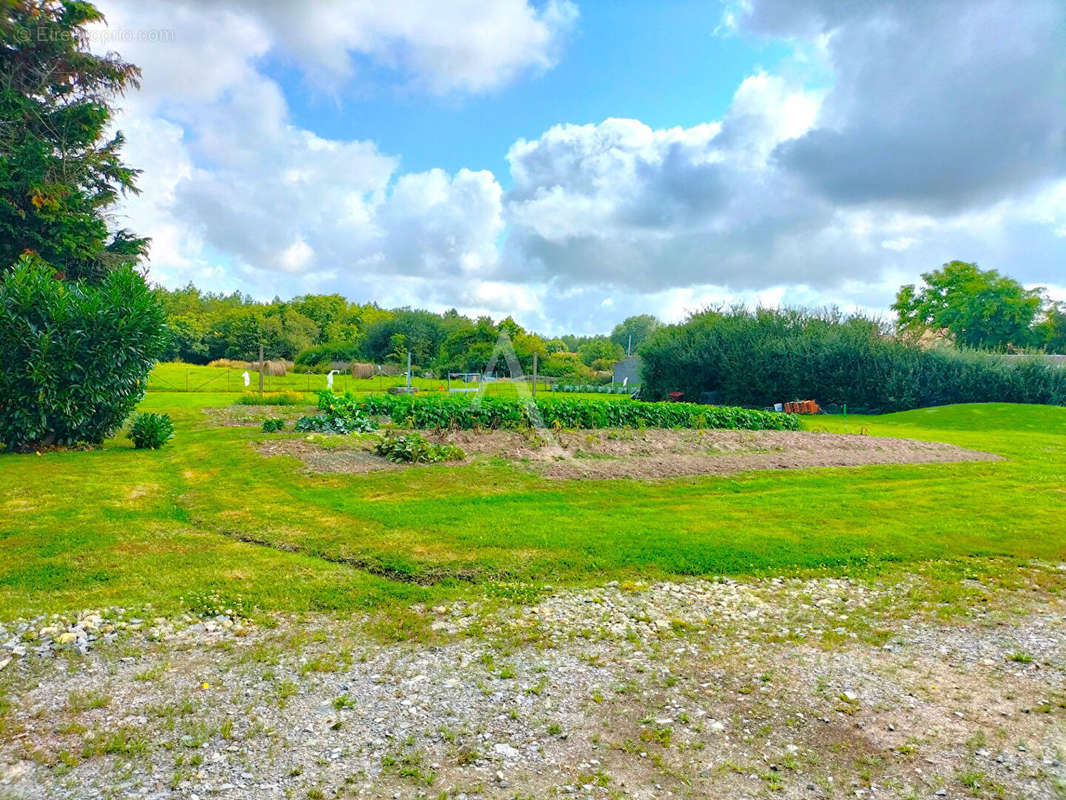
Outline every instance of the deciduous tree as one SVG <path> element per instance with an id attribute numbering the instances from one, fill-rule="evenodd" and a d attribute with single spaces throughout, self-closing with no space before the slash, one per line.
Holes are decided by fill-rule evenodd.
<path id="1" fill-rule="evenodd" d="M 977 349 L 1000 350 L 1028 347 L 1033 343 L 1032 326 L 1041 308 L 1042 298 L 1040 290 L 1027 290 L 1017 281 L 994 270 L 980 270 L 976 264 L 952 260 L 940 269 L 921 275 L 925 285 L 917 289 L 912 285 L 902 286 L 892 307 L 898 315 L 898 330 L 917 336 L 926 331 L 945 332 L 959 345 Z"/>
<path id="2" fill-rule="evenodd" d="M 609 338 L 628 352 L 636 353 L 638 348 L 653 332 L 663 325 L 655 316 L 648 314 L 643 314 L 626 318 L 613 329 Z"/>

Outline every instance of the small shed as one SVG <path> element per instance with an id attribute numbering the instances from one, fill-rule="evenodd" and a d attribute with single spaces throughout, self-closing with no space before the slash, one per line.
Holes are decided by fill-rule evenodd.
<path id="1" fill-rule="evenodd" d="M 616 362 L 613 368 L 613 375 L 612 379 L 614 383 L 627 383 L 628 387 L 638 388 L 641 384 L 642 359 L 639 356 L 633 355 Z"/>

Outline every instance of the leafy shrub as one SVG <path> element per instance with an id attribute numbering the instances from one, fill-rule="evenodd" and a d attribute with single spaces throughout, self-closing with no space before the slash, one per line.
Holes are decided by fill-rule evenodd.
<path id="1" fill-rule="evenodd" d="M 332 367 L 334 361 L 349 362 L 356 360 L 359 356 L 360 348 L 358 344 L 340 341 L 342 342 L 329 342 L 302 350 L 295 358 L 295 372 L 328 372 Z"/>
<path id="2" fill-rule="evenodd" d="M 390 461 L 397 463 L 431 463 L 464 459 L 466 454 L 462 449 L 455 445 L 446 443 L 431 443 L 418 433 L 408 433 L 399 435 L 387 435 L 375 445 L 375 452 Z"/>
<path id="3" fill-rule="evenodd" d="M 36 446 L 100 443 L 120 427 L 144 394 L 147 374 L 166 345 L 164 311 L 140 275 L 128 267 L 110 271 L 97 283 L 57 280 L 54 269 L 33 256 L 23 256 L 0 280 L 0 444 L 12 449 L 30 449 Z"/>
<path id="4" fill-rule="evenodd" d="M 262 423 L 261 427 L 263 432 L 275 432 L 283 430 L 285 425 L 285 420 L 281 418 L 267 418 Z"/>
<path id="5" fill-rule="evenodd" d="M 545 376 L 554 376 L 569 382 L 587 384 L 592 378 L 593 372 L 581 359 L 577 353 L 569 352 L 557 352 L 547 355 L 540 363 L 540 373 Z"/>
<path id="6" fill-rule="evenodd" d="M 307 402 L 302 394 L 297 392 L 285 391 L 286 392 L 269 393 L 265 393 L 261 396 L 255 393 L 246 392 L 237 400 L 237 404 L 244 405 L 274 405 L 285 406 L 306 405 Z"/>
<path id="7" fill-rule="evenodd" d="M 149 412 L 136 414 L 126 436 L 134 443 L 135 449 L 159 449 L 173 437 L 174 431 L 173 423 L 169 415 Z"/>
<path id="8" fill-rule="evenodd" d="M 705 391 L 717 392 L 721 402 L 757 406 L 799 398 L 814 398 L 824 407 L 848 405 L 849 410 L 877 413 L 964 402 L 1006 402 L 1066 404 L 1066 371 L 1035 359 L 1011 363 L 996 355 L 949 349 L 924 350 L 888 335 L 877 321 L 830 312 L 819 314 L 791 311 L 733 309 L 726 312 L 711 311 L 693 315 L 687 322 L 659 329 L 640 348 L 644 360 L 642 392 L 652 398 L 661 398 L 676 390 L 691 398 Z"/>
<path id="9" fill-rule="evenodd" d="M 354 415 L 387 416 L 397 425 L 422 429 L 522 428 L 534 424 L 565 428 L 601 428 L 634 427 L 794 430 L 798 428 L 798 420 L 792 415 L 749 409 L 669 402 L 650 403 L 625 399 L 614 401 L 559 397 L 538 397 L 534 400 L 494 397 L 383 395 L 338 395 L 328 391 L 318 392 L 320 410 L 330 417 L 345 418 Z"/>
<path id="10" fill-rule="evenodd" d="M 354 413 L 346 416 L 325 414 L 310 416 L 304 416 L 298 419 L 295 425 L 295 430 L 301 432 L 320 432 L 347 435 L 345 434 L 368 432 L 375 430 L 377 426 L 366 414 Z"/>

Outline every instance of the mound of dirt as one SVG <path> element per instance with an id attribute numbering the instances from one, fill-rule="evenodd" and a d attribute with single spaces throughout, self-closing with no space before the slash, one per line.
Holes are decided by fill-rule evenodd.
<path id="1" fill-rule="evenodd" d="M 653 479 L 695 475 L 726 475 L 753 470 L 998 460 L 999 456 L 943 443 L 860 435 L 804 432 L 715 430 L 609 429 L 554 433 L 509 431 L 449 431 L 427 434 L 427 438 L 460 446 L 468 455 L 467 462 L 480 457 L 501 457 L 553 479 L 599 479 L 622 478 Z M 367 442 L 328 448 L 304 439 L 279 439 L 261 443 L 258 448 L 263 455 L 292 455 L 302 460 L 312 472 L 354 473 L 403 468 L 375 455 Z"/>

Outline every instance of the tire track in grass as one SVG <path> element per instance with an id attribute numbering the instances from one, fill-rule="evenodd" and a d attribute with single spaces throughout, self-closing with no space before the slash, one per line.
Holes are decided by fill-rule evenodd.
<path id="1" fill-rule="evenodd" d="M 331 553 L 314 548 L 306 548 L 288 541 L 274 541 L 239 530 L 210 525 L 205 520 L 191 520 L 193 525 L 239 542 L 318 559 L 327 563 L 343 565 L 395 582 L 424 586 L 432 586 L 450 580 L 475 584 L 490 580 L 504 580 L 514 577 L 504 570 L 488 574 L 483 571 L 464 567 L 453 569 L 419 567 L 415 569 L 405 569 L 387 564 L 379 559 Z"/>

